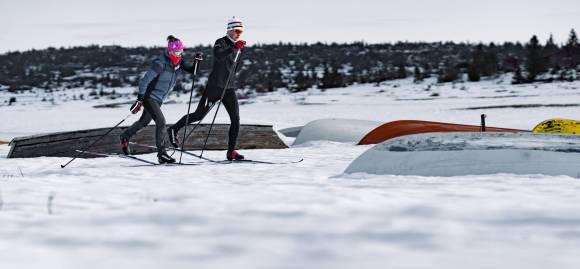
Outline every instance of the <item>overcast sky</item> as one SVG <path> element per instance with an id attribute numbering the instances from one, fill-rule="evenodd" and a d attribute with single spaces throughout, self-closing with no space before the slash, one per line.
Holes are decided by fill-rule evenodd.
<path id="1" fill-rule="evenodd" d="M 237 1 L 223 0 L 169 0 L 162 1 L 136 0 L 0 0 L 0 52 L 38 48 L 93 44 L 134 46 L 139 45 L 164 45 L 167 34 L 173 34 L 182 39 L 189 46 L 200 44 L 209 44 L 225 33 L 225 25 L 228 18 L 235 15 L 243 19 L 246 25 L 245 39 L 251 44 L 283 41 L 298 42 L 339 42 L 364 41 L 372 43 L 399 41 L 489 41 L 528 41 L 532 34 L 537 34 L 543 42 L 553 32 L 557 42 L 564 42 L 571 28 L 580 27 L 580 0 L 362 0 L 352 1 L 330 0 L 241 0 Z"/>

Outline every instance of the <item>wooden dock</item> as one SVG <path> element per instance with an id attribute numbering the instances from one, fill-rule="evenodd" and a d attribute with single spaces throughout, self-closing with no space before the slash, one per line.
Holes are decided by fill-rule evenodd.
<path id="1" fill-rule="evenodd" d="M 106 133 L 110 128 L 94 129 L 55 133 L 14 138 L 10 143 L 11 148 L 7 158 L 30 158 L 46 156 L 51 157 L 71 157 L 77 154 L 76 150 L 82 149 Z M 241 125 L 238 140 L 238 149 L 280 149 L 287 148 L 286 144 L 281 140 L 270 125 Z M 122 153 L 120 145 L 119 136 L 127 127 L 118 127 L 94 145 L 89 151 L 100 153 Z M 206 150 L 227 150 L 229 124 L 215 124 L 207 143 Z M 200 124 L 186 142 L 185 149 L 190 150 L 201 150 L 209 128 L 209 124 Z M 144 128 L 130 139 L 133 142 L 150 145 L 155 145 L 155 126 L 151 125 Z M 131 148 L 134 154 L 145 154 L 154 152 L 157 150 L 146 147 L 132 146 Z M 81 158 L 92 158 L 97 156 L 86 154 Z M 188 133 L 192 131 L 193 125 L 188 127 Z"/>

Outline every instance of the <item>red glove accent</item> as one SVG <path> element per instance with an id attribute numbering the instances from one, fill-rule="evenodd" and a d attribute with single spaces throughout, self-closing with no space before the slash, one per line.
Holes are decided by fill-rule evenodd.
<path id="1" fill-rule="evenodd" d="M 246 41 L 242 40 L 240 40 L 236 42 L 235 45 L 236 49 L 243 49 L 245 47 L 246 43 Z"/>
<path id="2" fill-rule="evenodd" d="M 137 113 L 141 110 L 142 102 L 138 100 L 139 101 L 137 101 L 131 106 L 130 110 L 132 114 L 136 114 Z"/>

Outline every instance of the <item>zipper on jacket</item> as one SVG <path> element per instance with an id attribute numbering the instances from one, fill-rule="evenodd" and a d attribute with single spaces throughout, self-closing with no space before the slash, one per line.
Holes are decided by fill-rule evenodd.
<path id="1" fill-rule="evenodd" d="M 172 76 L 170 82 L 171 83 L 173 82 L 175 74 L 178 71 L 175 69 L 173 69 Z M 169 89 L 168 90 L 164 98 L 165 99 L 167 98 L 170 93 L 173 89 L 173 87 L 172 87 Z M 169 86 L 171 86 L 170 84 Z M 175 85 L 174 86 L 175 88 Z"/>

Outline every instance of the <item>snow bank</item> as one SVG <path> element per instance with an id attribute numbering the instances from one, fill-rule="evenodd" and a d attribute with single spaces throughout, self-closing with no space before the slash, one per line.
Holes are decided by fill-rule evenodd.
<path id="1" fill-rule="evenodd" d="M 299 145 L 307 142 L 324 140 L 327 141 L 351 143 L 356 143 L 369 132 L 382 124 L 382 122 L 350 119 L 319 119 L 321 120 L 316 120 L 309 123 L 304 126 L 298 135 L 293 145 Z"/>
<path id="2" fill-rule="evenodd" d="M 580 135 L 561 135 L 522 133 L 428 133 L 424 134 L 406 136 L 383 142 L 370 149 L 350 164 L 344 173 L 360 173 L 404 175 L 435 176 L 451 176 L 493 174 L 500 173 L 525 174 L 564 175 L 580 178 Z"/>

